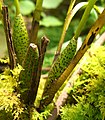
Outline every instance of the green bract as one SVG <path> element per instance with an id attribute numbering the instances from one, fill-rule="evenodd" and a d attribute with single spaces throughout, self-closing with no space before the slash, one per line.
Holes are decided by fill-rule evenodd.
<path id="1" fill-rule="evenodd" d="M 29 40 L 27 30 L 23 19 L 21 14 L 20 14 L 16 16 L 14 21 L 13 32 L 13 41 L 16 54 L 18 63 L 22 65 L 22 61 L 23 61 L 26 55 L 27 49 L 29 45 Z"/>
<path id="2" fill-rule="evenodd" d="M 54 80 L 58 79 L 60 76 L 68 66 L 76 51 L 77 45 L 77 41 L 73 38 L 72 38 L 67 46 L 63 51 L 59 57 L 57 59 L 53 65 L 49 73 L 48 77 L 48 81 L 51 82 Z"/>
<path id="3" fill-rule="evenodd" d="M 43 97 L 44 100 L 41 101 L 41 106 L 43 106 L 43 104 L 46 105 L 48 105 L 52 100 L 55 94 L 61 86 L 62 82 L 63 81 L 59 81 L 58 83 L 57 80 L 59 80 L 58 79 L 62 74 L 68 66 L 70 63 L 76 51 L 77 45 L 77 40 L 73 38 L 72 38 L 66 48 L 65 48 L 61 54 L 56 60 L 52 66 L 52 67 L 48 75 L 48 77 L 46 85 L 44 90 Z M 55 84 L 56 82 L 57 82 L 57 83 L 57 85 L 53 86 L 53 88 L 50 87 L 52 87 L 51 85 L 51 84 Z"/>

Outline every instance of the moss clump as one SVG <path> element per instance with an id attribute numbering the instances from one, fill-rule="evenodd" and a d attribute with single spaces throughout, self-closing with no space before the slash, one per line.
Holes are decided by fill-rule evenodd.
<path id="1" fill-rule="evenodd" d="M 70 95 L 77 103 L 75 104 L 71 104 L 68 100 L 68 105 L 64 105 L 66 106 L 62 108 L 61 119 L 64 120 L 104 120 L 105 116 L 105 47 L 101 46 L 103 47 L 98 48 L 97 50 L 93 51 L 94 49 L 92 48 L 91 52 L 88 56 L 87 54 L 83 57 L 86 57 L 86 59 L 85 63 L 81 69 L 82 69 L 82 73 L 79 77 L 77 81 L 74 86 L 73 91 Z"/>
<path id="2" fill-rule="evenodd" d="M 19 94 L 16 94 L 15 89 L 16 91 L 18 77 L 20 72 L 22 68 L 19 66 L 17 67 L 13 70 L 13 71 L 9 69 L 7 69 L 1 74 L 0 75 L 0 120 L 12 120 L 18 117 L 18 116 L 21 112 L 22 114 L 23 108 L 19 106 L 21 105 L 19 98 Z"/>
<path id="3" fill-rule="evenodd" d="M 0 74 L 0 120 L 29 120 L 29 119 L 34 120 L 43 120 L 47 118 L 47 117 L 50 113 L 51 106 L 50 108 L 46 108 L 46 110 L 40 113 L 37 112 L 34 106 L 33 109 L 31 106 L 27 106 L 27 107 L 22 103 L 20 99 L 20 95 L 17 91 L 20 83 L 19 80 L 19 75 L 22 69 L 23 71 L 23 68 L 19 65 L 17 67 L 12 70 L 8 69 L 4 69 L 6 70 L 4 72 Z M 41 86 L 39 89 L 42 90 Z"/>

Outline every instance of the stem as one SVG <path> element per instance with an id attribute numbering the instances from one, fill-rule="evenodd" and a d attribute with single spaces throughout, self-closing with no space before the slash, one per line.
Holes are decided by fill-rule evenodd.
<path id="1" fill-rule="evenodd" d="M 37 38 L 39 27 L 39 23 L 42 10 L 42 6 L 43 0 L 37 0 L 36 3 L 36 8 L 34 12 L 32 24 L 31 35 L 30 43 L 31 42 L 32 42 L 36 44 L 38 43 Z"/>
<path id="2" fill-rule="evenodd" d="M 75 33 L 75 37 L 74 35 L 75 39 L 77 39 L 81 33 L 82 30 L 87 20 L 91 10 L 93 7 L 96 1 L 97 0 L 89 0 L 88 6 L 86 8 L 81 20 L 77 29 Z"/>
<path id="3" fill-rule="evenodd" d="M 60 53 L 62 47 L 62 43 L 63 44 L 66 33 L 67 30 L 72 19 L 79 9 L 84 6 L 87 5 L 87 2 L 82 2 L 78 4 L 73 8 L 74 9 L 70 11 L 71 6 L 68 11 L 70 12 L 67 12 L 67 14 L 64 25 L 62 33 L 58 47 L 55 55 L 55 60 L 57 58 Z"/>
<path id="4" fill-rule="evenodd" d="M 19 0 L 14 0 L 14 1 L 16 8 L 16 15 L 20 14 L 20 9 Z"/>
<path id="5" fill-rule="evenodd" d="M 70 19 L 72 19 L 73 15 L 71 14 L 73 13 L 72 10 L 73 7 L 76 1 L 77 0 L 72 0 L 69 5 L 69 6 L 66 17 L 65 21 L 62 32 L 61 36 L 57 50 L 54 57 L 54 62 L 60 54 L 61 48 L 62 48 L 62 44 L 63 44 L 66 33 L 67 30 L 71 20 Z M 70 17 L 71 17 L 72 18 L 70 18 Z"/>
<path id="6" fill-rule="evenodd" d="M 37 0 L 36 3 L 36 8 L 34 12 L 34 16 L 32 17 L 34 17 L 34 21 L 35 21 L 39 22 L 42 10 L 42 6 L 43 0 Z"/>
<path id="7" fill-rule="evenodd" d="M 77 0 L 71 0 L 68 10 L 67 15 L 70 13 L 76 1 Z"/>
<path id="8" fill-rule="evenodd" d="M 68 10 L 64 25 L 62 33 L 58 47 L 55 55 L 54 60 L 55 62 L 56 58 L 60 55 L 61 47 L 62 49 L 62 44 L 63 44 L 66 33 L 66 32 L 73 17 L 80 8 L 88 4 L 86 3 L 88 2 L 82 2 L 76 5 L 72 11 L 73 3 L 74 5 L 75 1 L 71 1 L 71 3 Z M 75 34 L 75 36 L 76 40 L 79 36 L 87 20 L 89 14 L 94 4 L 95 4 L 96 0 L 92 0 L 94 1 L 90 0 L 89 1 L 89 3 L 84 13 L 79 25 Z M 92 1 L 92 3 L 90 2 Z"/>
<path id="9" fill-rule="evenodd" d="M 52 111 L 51 110 L 51 115 L 49 115 L 47 120 L 56 120 L 60 112 L 60 107 L 61 109 L 62 105 L 63 107 L 66 102 L 69 95 L 68 94 L 67 90 L 73 87 L 74 83 L 76 80 L 78 76 L 80 69 L 79 67 L 72 75 L 70 79 L 64 88 L 62 92 L 58 98 Z"/>
<path id="10" fill-rule="evenodd" d="M 3 16 L 3 20 L 4 28 L 6 36 L 6 39 L 8 51 L 10 63 L 10 68 L 13 69 L 16 65 L 16 58 L 14 48 L 11 34 L 10 23 L 8 15 L 8 10 L 7 6 L 3 6 L 2 8 Z"/>

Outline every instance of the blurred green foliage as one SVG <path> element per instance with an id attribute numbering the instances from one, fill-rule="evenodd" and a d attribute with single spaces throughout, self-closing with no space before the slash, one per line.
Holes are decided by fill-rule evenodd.
<path id="1" fill-rule="evenodd" d="M 63 0 L 52 0 L 54 1 L 50 0 L 44 0 L 43 5 L 44 8 L 49 9 L 55 9 L 61 4 Z"/>
<path id="2" fill-rule="evenodd" d="M 32 1 L 28 0 L 23 0 L 21 1 L 20 2 L 20 9 L 22 14 L 24 15 L 28 15 L 34 11 L 35 9 L 35 5 Z"/>

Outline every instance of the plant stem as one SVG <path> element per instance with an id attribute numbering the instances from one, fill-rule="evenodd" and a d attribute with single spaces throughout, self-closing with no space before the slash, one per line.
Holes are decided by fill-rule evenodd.
<path id="1" fill-rule="evenodd" d="M 60 79 L 59 81 L 59 79 L 65 71 L 65 70 L 69 65 L 71 61 L 73 56 L 74 56 L 74 45 L 76 48 L 76 44 L 73 43 L 75 43 L 77 42 L 77 37 L 75 40 L 75 36 L 69 41 L 72 42 L 73 44 L 69 43 L 68 45 L 57 60 L 54 63 L 52 68 L 49 73 L 47 81 L 46 86 L 43 93 L 43 97 L 48 96 L 47 98 L 42 101 L 41 100 L 40 107 L 40 108 L 44 106 L 42 105 L 47 105 L 51 102 L 54 97 L 55 94 L 64 82 L 66 80 L 64 79 Z M 82 22 L 86 23 L 87 18 L 90 12 L 90 10 L 91 10 L 94 5 L 93 3 L 91 6 L 92 7 L 88 7 L 91 5 L 89 3 L 85 11 L 83 15 L 84 17 L 84 14 L 88 13 L 86 17 L 85 15 L 85 19 L 82 19 Z M 66 24 L 67 26 L 65 27 L 68 27 L 68 24 Z M 87 13 L 86 11 L 88 10 L 89 10 Z M 90 2 L 92 0 L 88 1 Z M 84 18 L 83 16 L 82 18 Z M 88 8 L 90 9 L 87 9 Z"/>
<path id="2" fill-rule="evenodd" d="M 38 43 L 37 38 L 37 36 L 39 28 L 39 23 L 42 10 L 42 6 L 43 0 L 37 0 L 36 3 L 36 7 L 34 12 L 32 24 L 31 35 L 30 42 L 32 42 L 36 44 Z"/>
<path id="3" fill-rule="evenodd" d="M 63 44 L 66 33 L 66 32 L 71 21 L 73 17 L 80 8 L 88 4 L 86 3 L 88 2 L 82 2 L 76 5 L 72 11 L 73 4 L 74 6 L 75 1 L 72 1 L 69 7 L 65 21 L 62 33 L 58 47 L 55 55 L 54 62 L 59 55 L 62 47 L 62 43 Z M 89 0 L 88 6 L 87 7 L 84 13 L 79 25 L 75 34 L 75 36 L 76 40 L 79 36 L 87 20 L 88 16 L 90 13 L 90 12 L 94 5 L 96 1 L 96 0 L 91 1 L 93 0 Z"/>
<path id="4" fill-rule="evenodd" d="M 16 15 L 20 14 L 20 9 L 19 0 L 14 0 L 16 8 Z"/>
<path id="5" fill-rule="evenodd" d="M 8 10 L 7 6 L 3 6 L 2 8 L 3 16 L 3 23 L 6 36 L 6 39 L 8 51 L 10 63 L 10 68 L 13 69 L 16 65 L 16 58 L 14 48 L 11 34 L 10 23 L 8 16 Z"/>
<path id="6" fill-rule="evenodd" d="M 60 40 L 57 50 L 55 55 L 54 62 L 58 56 L 59 55 L 61 51 L 62 45 L 63 44 L 66 33 L 67 30 L 72 19 L 79 9 L 84 6 L 87 5 L 87 2 L 82 2 L 78 4 L 73 8 L 73 10 L 70 9 L 71 7 L 69 9 L 67 13 L 67 14 L 64 25 L 63 29 Z"/>
<path id="7" fill-rule="evenodd" d="M 76 1 L 77 0 L 71 0 L 68 10 L 67 15 L 70 13 Z"/>
<path id="8" fill-rule="evenodd" d="M 89 0 L 88 5 L 86 8 L 81 20 L 75 33 L 75 36 L 74 34 L 75 39 L 77 39 L 81 33 L 82 30 L 87 20 L 91 10 L 93 7 L 96 1 L 97 0 Z"/>
<path id="9" fill-rule="evenodd" d="M 78 75 L 80 70 L 80 67 L 72 75 L 70 79 L 64 88 L 62 92 L 58 98 L 52 111 L 51 111 L 51 115 L 50 114 L 47 120 L 56 120 L 60 112 L 60 109 L 62 106 L 64 106 L 65 103 L 66 103 L 66 101 L 69 95 L 68 95 L 68 92 L 67 91 L 69 89 L 73 87 L 74 83 L 78 77 Z M 81 65 L 80 65 L 81 66 Z"/>
<path id="10" fill-rule="evenodd" d="M 54 57 L 54 62 L 60 54 L 61 48 L 62 48 L 62 44 L 63 44 L 66 33 L 67 30 L 71 20 L 70 21 L 70 17 L 72 20 L 73 15 L 70 15 L 73 13 L 72 10 L 73 7 L 76 1 L 77 0 L 71 0 L 70 4 L 69 5 L 69 6 L 66 17 L 63 28 L 61 36 L 58 47 L 57 46 L 57 50 Z"/>

